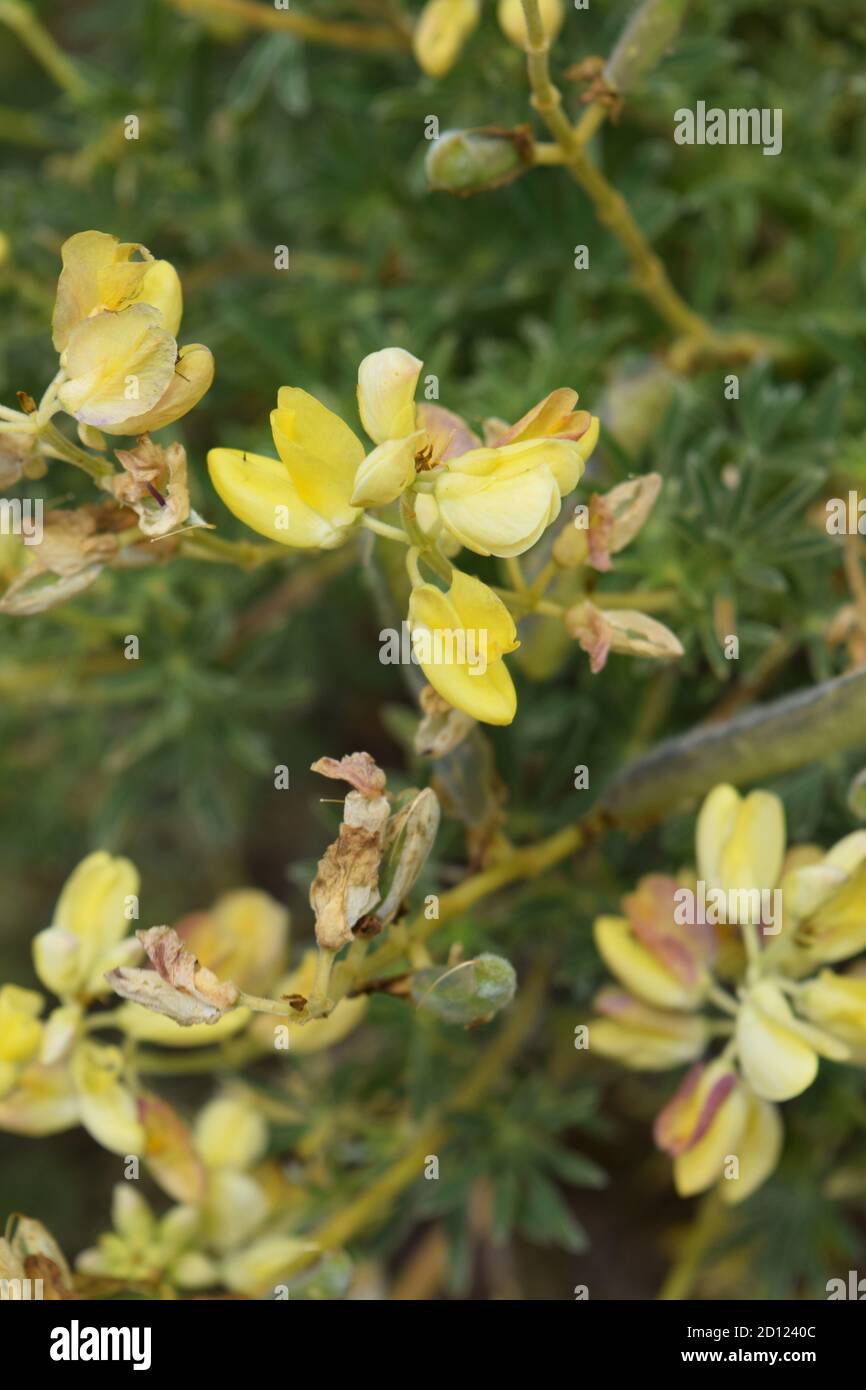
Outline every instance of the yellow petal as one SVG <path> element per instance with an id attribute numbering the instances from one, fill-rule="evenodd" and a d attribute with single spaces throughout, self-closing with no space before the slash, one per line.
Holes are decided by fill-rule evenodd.
<path id="1" fill-rule="evenodd" d="M 674 1179 L 677 1192 L 685 1197 L 707 1190 L 723 1175 L 726 1161 L 736 1156 L 746 1122 L 748 1106 L 746 1091 L 728 1065 L 720 1059 L 702 1068 L 697 1067 L 657 1121 L 656 1140 L 674 1152 Z"/>
<path id="2" fill-rule="evenodd" d="M 261 1226 L 268 1214 L 268 1199 L 264 1188 L 249 1174 L 228 1168 L 223 1168 L 210 1172 L 205 1209 L 205 1219 L 209 1242 L 220 1252 L 230 1251 L 248 1240 Z"/>
<path id="3" fill-rule="evenodd" d="M 75 869 L 62 889 L 55 911 L 53 926 L 34 938 L 34 961 L 37 973 L 49 989 L 61 997 L 78 992 L 86 987 L 103 962 L 127 934 L 131 920 L 126 914 L 128 901 L 138 893 L 139 877 L 135 866 L 126 858 L 114 858 L 102 850 L 87 856 Z"/>
<path id="4" fill-rule="evenodd" d="M 732 833 L 722 852 L 721 870 L 723 888 L 745 890 L 772 888 L 778 883 L 784 859 L 786 834 L 784 805 L 778 796 L 764 791 L 755 791 L 748 795 L 740 805 Z"/>
<path id="5" fill-rule="evenodd" d="M 739 1169 L 737 1178 L 721 1178 L 719 1189 L 723 1201 L 728 1205 L 737 1205 L 757 1190 L 776 1168 L 781 1154 L 784 1138 L 784 1131 L 780 1113 L 775 1105 L 749 1094 L 744 1128 L 734 1151 L 739 1163 Z"/>
<path id="6" fill-rule="evenodd" d="M 720 785 L 708 795 L 700 812 L 697 829 L 697 851 L 699 874 L 709 888 L 722 890 L 729 894 L 748 894 L 773 889 L 779 881 L 785 854 L 785 809 L 779 797 L 764 791 L 755 791 L 743 799 L 732 786 Z M 735 900 L 728 904 L 728 921 L 740 920 Z M 755 916 L 742 901 L 742 919 Z"/>
<path id="7" fill-rule="evenodd" d="M 158 310 L 162 317 L 164 327 L 172 336 L 176 337 L 181 323 L 183 307 L 182 289 L 179 277 L 175 269 L 167 260 L 157 260 L 147 266 L 137 288 L 136 301 L 149 304 Z"/>
<path id="8" fill-rule="evenodd" d="M 236 1293 L 244 1294 L 250 1297 L 265 1296 L 279 1284 L 299 1255 L 317 1249 L 316 1245 L 308 1240 L 293 1236 L 274 1233 L 261 1236 L 245 1249 L 227 1256 L 221 1264 L 221 1278 L 226 1287 Z"/>
<path id="9" fill-rule="evenodd" d="M 135 1098 L 122 1082 L 123 1056 L 119 1048 L 84 1041 L 76 1049 L 72 1062 L 72 1074 L 78 1098 L 81 1122 L 91 1135 L 105 1148 L 122 1155 L 142 1154 L 145 1147 L 144 1129 L 139 1120 Z"/>
<path id="10" fill-rule="evenodd" d="M 63 267 L 59 279 L 52 323 L 54 345 L 59 352 L 64 352 L 74 327 L 100 309 L 119 310 L 132 301 L 152 262 L 147 250 L 134 243 L 121 244 L 114 236 L 96 231 L 86 231 L 68 238 L 61 249 Z M 146 259 L 130 261 L 131 254 L 141 252 Z"/>
<path id="11" fill-rule="evenodd" d="M 722 851 L 732 832 L 741 800 L 740 795 L 732 785 L 720 784 L 709 793 L 701 806 L 696 825 L 696 852 L 698 875 L 711 888 L 721 887 L 721 861 Z"/>
<path id="12" fill-rule="evenodd" d="M 212 1024 L 202 1023 L 183 1026 L 166 1016 L 138 1004 L 127 1002 L 118 1009 L 118 1025 L 127 1036 L 137 1041 L 157 1043 L 166 1046 L 183 1048 L 214 1045 L 240 1032 L 250 1021 L 250 1010 L 243 1008 L 237 1008 L 225 1014 Z"/>
<path id="13" fill-rule="evenodd" d="M 809 943 L 809 958 L 827 962 L 834 962 L 857 954 L 866 947 L 866 865 L 857 870 L 844 885 L 819 907 L 806 925 L 806 936 Z"/>
<path id="14" fill-rule="evenodd" d="M 0 1130 L 37 1137 L 58 1133 L 76 1125 L 79 1120 L 79 1106 L 68 1067 L 64 1064 L 49 1066 L 32 1064 L 19 1073 L 14 1087 L 0 1102 Z"/>
<path id="15" fill-rule="evenodd" d="M 416 24 L 413 36 L 413 52 L 420 67 L 428 76 L 440 77 L 449 71 L 459 56 L 467 40 L 477 25 L 480 15 L 480 0 L 427 0 Z"/>
<path id="16" fill-rule="evenodd" d="M 513 558 L 531 548 L 559 513 L 561 505 L 559 490 L 549 469 L 543 468 L 514 477 L 482 480 L 458 474 L 445 474 L 437 483 L 435 495 L 444 524 L 461 544 L 479 554 Z"/>
<path id="17" fill-rule="evenodd" d="M 253 530 L 283 545 L 298 548 L 333 548 L 344 540 L 347 528 L 336 527 L 303 501 L 289 476 L 286 466 L 280 460 L 232 449 L 216 448 L 208 453 L 207 463 L 212 483 L 219 496 L 232 513 Z"/>
<path id="18" fill-rule="evenodd" d="M 589 1043 L 591 1051 L 638 1070 L 660 1070 L 693 1061 L 702 1055 L 709 1036 L 704 1018 L 649 1007 L 616 989 L 605 989 L 595 1002 L 605 1016 L 590 1021 L 589 1030 Z"/>
<path id="19" fill-rule="evenodd" d="M 823 1026 L 861 1053 L 866 1043 L 866 978 L 840 975 L 833 971 L 825 969 L 815 978 L 806 982 L 798 998 L 802 1010 L 816 1023 Z"/>
<path id="20" fill-rule="evenodd" d="M 318 458 L 330 460 L 337 471 L 341 473 L 347 488 L 351 485 L 357 467 L 365 452 L 362 443 L 348 425 L 337 414 L 326 407 L 311 394 L 299 388 L 284 386 L 278 392 L 277 414 L 285 418 L 280 421 L 282 431 L 287 441 Z"/>
<path id="21" fill-rule="evenodd" d="M 215 367 L 213 356 L 208 348 L 200 344 L 190 344 L 179 349 L 172 374 L 167 387 L 154 406 L 148 410 L 125 418 L 114 424 L 102 426 L 110 434 L 135 435 L 160 429 L 187 414 L 209 390 L 213 380 Z"/>
<path id="22" fill-rule="evenodd" d="M 111 1210 L 112 1225 L 117 1233 L 130 1243 L 143 1244 L 154 1236 L 156 1224 L 153 1214 L 147 1202 L 136 1189 L 132 1182 L 124 1181 L 115 1185 L 112 1195 Z"/>
<path id="23" fill-rule="evenodd" d="M 39 1049 L 42 1039 L 43 1027 L 38 1018 L 45 1002 L 38 992 L 6 984 L 0 990 L 0 1061 L 22 1063 L 31 1059 Z"/>
<path id="24" fill-rule="evenodd" d="M 786 1100 L 803 1092 L 811 1085 L 817 1075 L 818 1059 L 815 1049 L 797 1031 L 793 1014 L 779 988 L 769 982 L 762 982 L 752 988 L 739 1009 L 736 1026 L 736 1036 L 740 1065 L 746 1080 L 757 1095 L 766 1100 Z"/>
<path id="25" fill-rule="evenodd" d="M 264 1117 L 250 1104 L 232 1097 L 222 1097 L 208 1103 L 197 1116 L 193 1132 L 193 1140 L 196 1150 L 206 1165 L 212 1169 L 227 1167 L 240 1170 L 250 1167 L 263 1156 L 267 1145 L 268 1131 Z"/>
<path id="26" fill-rule="evenodd" d="M 376 507 L 385 505 L 401 496 L 414 480 L 416 476 L 415 457 L 426 437 L 425 431 L 419 431 L 405 438 L 387 441 L 376 448 L 363 460 L 357 471 L 351 500 L 354 505 L 361 507 Z"/>
<path id="27" fill-rule="evenodd" d="M 413 587 L 409 607 L 409 620 L 415 654 L 430 684 L 448 703 L 481 721 L 494 724 L 510 724 L 516 711 L 516 693 L 510 676 L 501 659 L 501 653 L 513 650 L 517 645 L 513 620 L 502 602 L 480 581 L 455 570 L 452 577 L 452 585 L 447 596 L 430 583 Z"/>
<path id="28" fill-rule="evenodd" d="M 544 439 L 516 443 L 500 448 L 477 448 L 457 457 L 437 479 L 435 496 L 445 525 L 461 543 L 481 554 L 494 554 L 505 557 L 517 555 L 530 548 L 559 513 L 561 496 L 574 489 L 584 467 L 577 443 L 568 440 Z"/>
<path id="29" fill-rule="evenodd" d="M 418 378 L 423 363 L 402 348 L 387 348 L 369 355 L 359 365 L 357 395 L 360 417 L 366 431 L 376 444 L 381 444 L 388 440 L 401 439 L 415 432 L 416 418 L 415 393 Z"/>
<path id="30" fill-rule="evenodd" d="M 463 626 L 486 633 L 487 656 L 506 654 L 519 647 L 514 618 L 502 600 L 482 581 L 459 570 L 453 569 L 449 597 Z"/>
<path id="31" fill-rule="evenodd" d="M 627 920 L 619 917 L 601 916 L 594 922 L 594 939 L 598 950 L 608 967 L 629 992 L 651 1004 L 664 1009 L 687 1010 L 694 1008 L 705 995 L 707 983 L 705 971 L 700 971 L 693 984 L 683 981 L 636 939 Z"/>
<path id="32" fill-rule="evenodd" d="M 358 511 L 350 503 L 355 473 L 363 457 L 363 446 L 339 418 L 306 393 L 283 387 L 279 393 L 280 407 L 271 413 L 271 426 L 277 451 L 301 500 L 335 526 L 349 526 L 357 519 Z M 295 403 L 290 407 L 283 403 L 291 399 Z"/>
<path id="33" fill-rule="evenodd" d="M 521 0 L 499 0 L 497 11 L 497 18 L 503 32 L 510 41 L 525 51 L 528 47 L 528 34 L 524 12 Z M 539 0 L 539 8 L 540 16 L 545 33 L 549 40 L 553 40 L 561 28 L 564 18 L 562 0 Z"/>
<path id="34" fill-rule="evenodd" d="M 58 388 L 58 397 L 63 409 L 80 421 L 114 433 L 112 426 L 151 410 L 166 392 L 174 374 L 177 349 L 174 337 L 163 328 L 160 313 L 149 305 L 135 304 L 117 313 L 103 312 L 85 320 L 72 330 L 64 357 L 67 379 Z"/>

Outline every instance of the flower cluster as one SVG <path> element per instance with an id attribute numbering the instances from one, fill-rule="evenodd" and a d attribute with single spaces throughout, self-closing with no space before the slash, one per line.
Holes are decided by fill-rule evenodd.
<path id="1" fill-rule="evenodd" d="M 58 1298 L 84 1287 L 95 1297 L 118 1283 L 178 1292 L 219 1288 L 254 1298 L 272 1293 L 283 1273 L 297 1274 L 298 1261 L 315 1266 L 305 1277 L 330 1286 L 346 1279 L 346 1256 L 324 1255 L 308 1234 L 317 1183 L 308 1190 L 281 1164 L 268 1160 L 269 1115 L 300 1122 L 311 1099 L 309 1082 L 295 1061 L 341 1043 L 363 1020 L 370 1002 L 364 989 L 353 990 L 369 939 L 392 929 L 413 963 L 404 995 L 447 1022 L 464 1026 L 485 1021 L 511 1003 L 517 979 L 509 962 L 488 953 L 464 962 L 453 948 L 447 968 L 434 965 L 421 937 L 412 943 L 400 918 L 432 848 L 441 818 L 438 800 L 431 788 L 389 793 L 385 774 L 367 753 L 321 759 L 312 770 L 348 784 L 338 836 L 322 856 L 310 892 L 318 950 L 306 949 L 287 974 L 288 914 L 272 897 L 251 888 L 224 893 L 210 909 L 130 935 L 129 927 L 139 917 L 139 875 L 131 861 L 97 850 L 79 864 L 62 889 L 51 924 L 33 938 L 33 961 L 40 983 L 58 998 L 48 1014 L 42 993 L 9 984 L 0 989 L 0 1129 L 33 1136 L 53 1135 L 81 1123 L 102 1146 L 124 1158 L 124 1178 L 113 1194 L 113 1228 L 78 1258 L 74 1276 L 50 1236 L 33 1222 L 0 1244 L 0 1273 L 24 1279 L 34 1259 L 49 1260 Z M 239 1062 L 279 1057 L 290 1065 L 268 1096 L 239 1083 L 221 1091 L 190 1120 L 143 1083 L 148 1073 L 196 1071 L 200 1060 L 222 1071 L 231 1056 Z M 175 1205 L 158 1216 L 135 1188 L 140 1164 Z M 295 1169 L 316 1161 L 315 1132 L 297 1149 Z M 121 1035 L 120 1045 L 95 1040 L 102 1029 Z M 112 989 L 122 1002 L 103 1008 Z M 202 1046 L 211 1048 L 203 1058 L 189 1055 Z"/>
<path id="2" fill-rule="evenodd" d="M 778 796 L 761 790 L 742 798 L 732 786 L 719 785 L 707 796 L 698 818 L 696 836 L 697 869 L 676 877 L 649 876 L 623 901 L 623 916 L 601 916 L 594 925 L 597 949 L 624 988 L 604 988 L 595 1002 L 600 1016 L 589 1025 L 589 1048 L 639 1070 L 658 1070 L 693 1063 L 678 1091 L 656 1120 L 655 1142 L 672 1157 L 677 1191 L 685 1197 L 717 1186 L 724 1201 L 736 1204 L 750 1195 L 774 1170 L 782 1148 L 783 1129 L 777 1104 L 798 1096 L 814 1082 L 821 1058 L 858 1064 L 866 1063 L 866 972 L 862 961 L 841 972 L 828 967 L 866 950 L 866 831 L 851 833 L 827 853 L 812 845 L 786 850 L 785 810 Z M 707 1060 L 705 1052 L 715 1038 L 723 1039 L 719 1053 Z"/>
<path id="3" fill-rule="evenodd" d="M 52 318 L 53 343 L 59 355 L 58 371 L 37 404 L 27 391 L 18 391 L 20 411 L 0 405 L 0 488 L 44 476 L 49 460 L 61 459 L 85 471 L 112 500 L 71 508 L 56 508 L 32 518 L 33 502 L 19 503 L 23 520 L 15 535 L 7 535 L 1 574 L 7 581 L 0 611 L 21 616 L 41 612 L 80 593 L 94 583 L 107 565 L 140 564 L 161 559 L 174 548 L 168 538 L 191 517 L 185 451 L 179 443 L 164 449 L 150 441 L 149 434 L 180 419 L 200 401 L 214 380 L 214 359 L 209 349 L 201 344 L 178 345 L 183 295 L 177 271 L 168 261 L 158 260 L 140 243 L 122 243 L 108 234 L 90 229 L 65 241 Z M 134 447 L 116 451 L 119 473 L 105 455 L 107 436 L 137 436 Z M 63 412 L 76 421 L 80 444 L 61 432 L 54 420 Z M 130 546 L 159 539 L 160 547 L 140 546 L 133 557 Z"/>
<path id="4" fill-rule="evenodd" d="M 481 556 L 515 558 L 529 549 L 558 517 L 563 498 L 575 488 L 598 436 L 598 421 L 585 411 L 576 411 L 577 394 L 567 389 L 555 391 L 512 426 L 491 421 L 484 444 L 459 417 L 435 404 L 416 404 L 415 396 L 422 363 L 402 348 L 387 348 L 366 357 L 359 366 L 357 395 L 360 418 L 373 446 L 369 451 L 349 426 L 306 391 L 283 386 L 270 422 L 278 458 L 223 447 L 209 451 L 208 464 L 214 487 L 232 512 L 257 532 L 291 547 L 328 549 L 341 545 L 360 523 L 409 544 L 408 567 L 412 583 L 409 618 L 418 659 L 430 683 L 450 704 L 485 722 L 503 725 L 514 718 L 517 695 L 502 658 L 518 645 L 514 621 L 504 601 L 482 581 L 453 567 L 449 560 L 461 546 Z M 454 651 L 453 633 L 483 634 L 484 662 L 471 662 L 464 642 Z M 405 531 L 401 532 L 367 512 L 400 501 Z M 419 564 L 426 563 L 446 588 L 422 577 Z"/>
<path id="5" fill-rule="evenodd" d="M 274 1167 L 263 1161 L 268 1141 L 268 1126 L 260 1111 L 243 1095 L 226 1092 L 205 1105 L 189 1130 L 173 1112 L 153 1115 L 153 1126 L 165 1143 L 158 1175 L 162 1187 L 181 1200 L 158 1219 L 130 1180 L 116 1185 L 112 1203 L 112 1231 L 100 1236 L 96 1245 L 77 1256 L 76 1269 L 91 1278 L 166 1286 L 183 1292 L 220 1286 L 250 1296 L 266 1292 L 299 1252 L 316 1249 L 308 1240 L 278 1230 L 284 1185 Z M 161 1101 L 149 1105 L 168 1110 Z"/>
<path id="6" fill-rule="evenodd" d="M 182 289 L 176 269 L 166 260 L 157 260 L 140 243 L 122 243 L 110 234 L 92 230 L 73 235 L 61 247 L 62 264 L 52 317 L 52 339 L 59 356 L 59 369 L 38 407 L 18 413 L 4 408 L 4 434 L 18 440 L 22 450 L 30 437 L 32 443 L 55 413 L 63 410 L 85 428 L 85 438 L 99 439 L 87 430 L 130 436 L 157 430 L 180 418 L 194 407 L 210 387 L 214 373 L 213 355 L 201 343 L 178 347 L 177 337 L 182 317 Z"/>
<path id="7" fill-rule="evenodd" d="M 250 1020 L 249 1010 L 242 1010 L 211 1027 L 181 1028 L 132 1003 L 110 1013 L 98 1008 L 110 994 L 113 973 L 134 967 L 143 954 L 141 943 L 128 932 L 139 911 L 139 874 L 131 861 L 98 851 L 87 856 L 72 873 L 61 892 L 51 925 L 38 933 L 33 942 L 34 967 L 41 983 L 59 1002 L 44 1018 L 46 999 L 41 993 L 9 984 L 0 988 L 0 1129 L 31 1135 L 50 1135 L 82 1124 L 103 1147 L 122 1155 L 149 1156 L 148 1132 L 141 1103 L 132 1086 L 121 1046 L 95 1041 L 95 1031 L 117 1027 L 126 1038 L 177 1046 L 204 1045 L 241 1030 Z M 287 913 L 263 892 L 239 889 L 222 897 L 209 912 L 194 914 L 178 924 L 178 934 L 205 959 L 231 968 L 238 980 L 254 984 L 273 979 L 285 960 Z"/>

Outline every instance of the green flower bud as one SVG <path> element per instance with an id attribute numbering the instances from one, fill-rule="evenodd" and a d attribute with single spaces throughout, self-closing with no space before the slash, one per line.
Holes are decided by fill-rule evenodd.
<path id="1" fill-rule="evenodd" d="M 491 1017 L 512 1002 L 516 987 L 516 976 L 513 966 L 504 957 L 485 953 L 444 970 L 437 966 L 417 971 L 412 980 L 412 998 L 419 1008 L 424 1008 L 446 1022 L 465 1025 Z"/>
<path id="2" fill-rule="evenodd" d="M 532 136 L 526 127 L 509 130 L 492 126 L 474 129 L 446 131 L 429 149 L 425 166 L 430 189 L 466 196 L 498 187 L 520 176 L 532 161 Z"/>

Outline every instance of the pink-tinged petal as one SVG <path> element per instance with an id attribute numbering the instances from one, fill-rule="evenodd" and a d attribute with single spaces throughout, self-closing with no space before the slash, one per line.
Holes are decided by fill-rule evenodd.
<path id="1" fill-rule="evenodd" d="M 577 393 L 569 388 L 557 388 L 527 412 L 495 441 L 497 447 L 521 440 L 544 437 L 565 437 L 578 439 L 589 430 L 592 418 L 588 411 L 573 412 L 578 399 Z"/>
<path id="2" fill-rule="evenodd" d="M 737 1085 L 738 1079 L 734 1071 L 724 1071 L 713 1080 L 709 1067 L 699 1063 L 690 1069 L 679 1089 L 657 1117 L 654 1127 L 654 1138 L 657 1146 L 674 1157 L 691 1149 L 705 1136 L 722 1105 Z"/>
<path id="3" fill-rule="evenodd" d="M 650 874 L 641 880 L 636 891 L 623 899 L 623 909 L 637 939 L 686 984 L 693 984 L 700 978 L 704 964 L 714 955 L 715 941 L 711 928 L 690 925 L 682 927 L 675 922 L 675 895 L 680 887 L 672 877 Z"/>
<path id="4" fill-rule="evenodd" d="M 480 448 L 482 442 L 460 416 L 441 406 L 430 403 L 421 403 L 417 409 L 417 427 L 426 431 L 432 445 L 432 457 L 437 462 L 443 463 L 459 457 L 473 449 Z"/>
<path id="5" fill-rule="evenodd" d="M 605 498 L 594 493 L 589 502 L 589 526 L 587 534 L 589 564 L 599 572 L 606 572 L 611 570 L 610 546 L 614 522 L 613 512 Z"/>

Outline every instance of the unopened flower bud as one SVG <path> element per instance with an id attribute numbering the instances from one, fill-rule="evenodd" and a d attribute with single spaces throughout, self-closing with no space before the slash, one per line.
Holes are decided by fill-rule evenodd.
<path id="1" fill-rule="evenodd" d="M 502 31 L 511 42 L 523 49 L 528 49 L 528 33 L 522 0 L 499 0 L 497 16 Z M 550 42 L 556 37 L 562 25 L 564 17 L 562 0 L 539 0 L 540 19 L 546 36 Z"/>
<path id="2" fill-rule="evenodd" d="M 418 1007 L 423 1007 L 446 1022 L 467 1025 L 490 1017 L 511 1003 L 516 989 L 516 976 L 513 966 L 503 957 L 489 953 L 485 953 L 441 971 L 438 966 L 416 972 L 412 985 L 412 996 Z"/>
<path id="3" fill-rule="evenodd" d="M 510 130 L 484 126 L 478 129 L 446 131 L 429 149 L 426 160 L 426 173 L 431 189 L 466 196 L 498 187 L 520 176 L 531 162 L 531 135 L 523 128 Z"/>
<path id="4" fill-rule="evenodd" d="M 418 19 L 413 36 L 413 51 L 418 64 L 428 76 L 439 77 L 448 72 L 457 60 L 467 40 L 477 25 L 480 15 L 480 0 L 428 0 Z"/>

